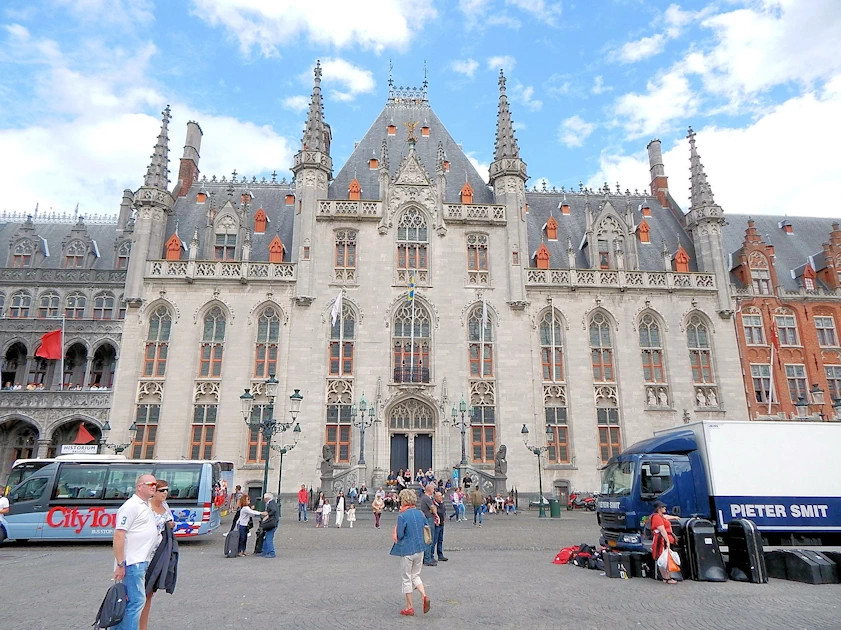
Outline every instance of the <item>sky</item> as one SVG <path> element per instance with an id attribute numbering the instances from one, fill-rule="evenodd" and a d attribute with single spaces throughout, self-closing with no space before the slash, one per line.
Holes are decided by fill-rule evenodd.
<path id="1" fill-rule="evenodd" d="M 841 186 L 841 0 L 736 0 L 668 2 L 649 0 L 152 0 L 6 0 L 0 4 L 0 169 L 6 181 L 0 211 L 47 211 L 115 214 L 124 188 L 139 188 L 159 129 L 161 109 L 172 105 L 170 179 L 176 179 L 187 120 L 197 120 L 203 129 L 200 170 L 206 175 L 286 176 L 300 144 L 316 58 L 323 64 L 324 113 L 333 130 L 332 156 L 336 173 L 386 104 L 390 65 L 396 86 L 421 86 L 426 73 L 431 106 L 485 179 L 493 154 L 499 70 L 504 69 L 520 150 L 531 177 L 528 186 L 602 187 L 646 190 L 650 181 L 646 146 L 652 138 L 661 138 L 671 194 L 688 210 L 688 125 L 697 132 L 696 143 L 717 201 L 727 213 L 841 217 L 837 192 Z"/>

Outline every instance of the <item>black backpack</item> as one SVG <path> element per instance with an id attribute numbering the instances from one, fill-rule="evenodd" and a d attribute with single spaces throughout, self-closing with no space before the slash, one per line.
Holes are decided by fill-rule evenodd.
<path id="1" fill-rule="evenodd" d="M 117 625 L 122 621 L 125 614 L 127 602 L 127 593 L 125 585 L 121 582 L 117 582 L 109 588 L 104 598 L 92 627 L 96 629 L 105 628 L 110 628 Z"/>

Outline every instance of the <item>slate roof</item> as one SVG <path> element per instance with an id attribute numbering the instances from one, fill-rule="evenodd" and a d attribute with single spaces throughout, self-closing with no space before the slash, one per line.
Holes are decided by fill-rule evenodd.
<path id="1" fill-rule="evenodd" d="M 603 193 L 586 195 L 578 192 L 548 192 L 526 191 L 526 201 L 530 208 L 527 216 L 530 266 L 535 267 L 536 263 L 532 257 L 543 241 L 550 252 L 549 268 L 568 268 L 567 246 L 569 237 L 576 251 L 576 268 L 590 268 L 587 247 L 581 248 L 587 229 L 586 204 L 588 197 L 591 208 L 595 214 L 606 198 Z M 664 267 L 662 251 L 663 239 L 672 257 L 677 252 L 679 243 L 690 256 L 690 271 L 698 271 L 693 243 L 674 213 L 668 208 L 662 207 L 655 198 L 639 195 L 618 195 L 612 194 L 607 197 L 618 214 L 624 219 L 626 204 L 629 200 L 633 211 L 634 223 L 631 229 L 635 228 L 642 219 L 641 208 L 646 201 L 651 210 L 651 217 L 644 217 L 650 228 L 650 243 L 637 243 L 640 264 L 639 269 L 650 271 L 662 271 Z M 558 241 L 547 241 L 543 229 L 551 213 L 558 223 Z M 570 207 L 570 215 L 561 214 L 560 205 L 565 197 Z"/>
<path id="2" fill-rule="evenodd" d="M 75 221 L 62 223 L 55 221 L 43 222 L 39 220 L 34 223 L 34 231 L 32 235 L 41 254 L 48 250 L 49 254 L 37 268 L 63 268 L 62 242 L 69 238 L 75 225 Z M 113 223 L 99 224 L 86 224 L 87 234 L 96 244 L 99 255 L 94 261 L 90 268 L 100 270 L 110 270 L 115 268 L 116 264 L 115 245 L 118 239 L 122 240 L 123 236 L 117 233 L 116 226 L 116 217 Z M 18 231 L 24 224 L 23 222 L 0 222 L 0 266 L 8 266 L 12 262 L 3 256 L 9 255 L 12 244 L 18 240 L 19 235 Z M 38 236 L 46 242 L 46 251 L 42 242 L 38 242 Z"/>
<path id="3" fill-rule="evenodd" d="M 798 270 L 801 275 L 807 261 L 817 271 L 824 267 L 823 243 L 829 242 L 833 223 L 839 222 L 839 218 L 821 217 L 794 217 L 774 215 L 759 215 L 753 216 L 733 214 L 725 214 L 727 221 L 723 233 L 725 255 L 732 256 L 742 248 L 749 219 L 754 220 L 755 228 L 765 244 L 774 246 L 774 264 L 779 285 L 788 290 L 799 290 L 802 281 L 792 277 L 792 270 Z M 778 224 L 782 221 L 789 221 L 794 231 L 790 234 L 786 233 Z M 743 284 L 731 273 L 731 282 L 740 288 Z M 818 280 L 817 285 L 827 288 Z M 736 261 L 731 260 L 730 268 Z"/>

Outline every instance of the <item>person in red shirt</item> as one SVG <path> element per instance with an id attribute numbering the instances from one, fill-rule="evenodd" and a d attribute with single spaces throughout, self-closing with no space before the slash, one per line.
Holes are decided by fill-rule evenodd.
<path id="1" fill-rule="evenodd" d="M 672 544 L 677 543 L 672 531 L 671 521 L 678 520 L 678 517 L 667 514 L 666 511 L 667 505 L 663 502 L 658 500 L 653 503 L 654 512 L 650 519 L 651 530 L 654 538 L 652 549 L 652 554 L 656 563 L 664 549 L 670 549 Z M 661 574 L 665 583 L 672 584 L 677 584 L 676 580 L 671 578 L 667 569 L 661 569 Z"/>
<path id="2" fill-rule="evenodd" d="M 298 520 L 306 522 L 308 520 L 307 515 L 308 495 L 305 484 L 302 484 L 300 489 L 298 493 Z"/>

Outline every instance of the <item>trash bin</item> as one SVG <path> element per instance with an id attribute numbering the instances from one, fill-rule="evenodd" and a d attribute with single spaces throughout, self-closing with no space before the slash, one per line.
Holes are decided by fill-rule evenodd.
<path id="1" fill-rule="evenodd" d="M 555 498 L 552 498 L 548 500 L 550 510 L 550 514 L 551 518 L 560 518 L 561 516 L 560 504 L 559 500 Z"/>

